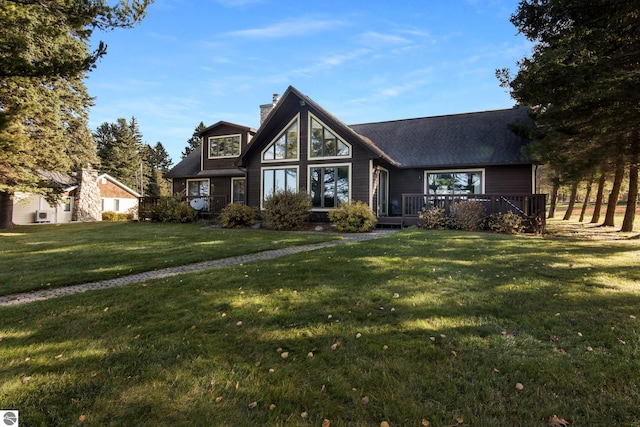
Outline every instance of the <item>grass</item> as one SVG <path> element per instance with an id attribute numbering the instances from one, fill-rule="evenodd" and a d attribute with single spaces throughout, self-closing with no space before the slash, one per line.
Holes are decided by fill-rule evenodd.
<path id="1" fill-rule="evenodd" d="M 321 425 L 326 418 L 333 426 L 378 426 L 384 419 L 394 426 L 452 426 L 544 426 L 553 414 L 575 425 L 640 425 L 639 388 L 640 244 L 638 240 L 592 241 L 409 229 L 387 237 L 238 266 L 0 309 L 0 398 L 3 408 L 19 409 L 21 425 L 208 426 Z"/>
<path id="2" fill-rule="evenodd" d="M 291 246 L 318 242 L 338 238 L 328 234 L 278 233 L 262 230 L 218 230 L 204 229 L 198 224 L 169 224 L 122 222 L 100 222 L 16 227 L 0 233 L 0 296 L 43 289 L 48 289 L 106 279 L 146 271 Z"/>

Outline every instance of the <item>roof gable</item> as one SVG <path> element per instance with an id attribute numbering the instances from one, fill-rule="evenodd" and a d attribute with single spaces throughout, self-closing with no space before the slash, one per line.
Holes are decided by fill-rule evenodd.
<path id="1" fill-rule="evenodd" d="M 104 174 L 99 175 L 97 179 L 98 181 L 102 179 L 105 179 L 109 181 L 123 190 L 127 192 L 136 197 L 141 197 L 141 194 L 122 183 L 113 177 L 106 173 L 102 173 Z"/>
<path id="2" fill-rule="evenodd" d="M 384 153 L 367 138 L 357 133 L 310 98 L 306 96 L 292 86 L 289 86 L 278 102 L 264 120 L 263 124 L 258 130 L 251 145 L 240 157 L 238 164 L 244 166 L 246 158 L 255 154 L 254 152 L 272 141 L 302 108 L 306 108 L 342 137 L 352 142 L 359 143 L 372 152 L 377 157 L 384 157 Z"/>

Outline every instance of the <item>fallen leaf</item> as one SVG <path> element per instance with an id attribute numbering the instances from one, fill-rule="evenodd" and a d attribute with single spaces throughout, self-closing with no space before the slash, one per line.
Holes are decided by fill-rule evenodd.
<path id="1" fill-rule="evenodd" d="M 462 424 L 464 423 L 464 419 L 461 417 L 457 417 L 456 420 L 458 424 Z"/>
<path id="2" fill-rule="evenodd" d="M 84 422 L 86 420 L 86 416 L 84 415 L 80 415 L 79 417 L 79 421 L 82 422 Z"/>
<path id="3" fill-rule="evenodd" d="M 361 333 L 357 333 L 356 335 L 356 339 L 357 339 L 361 338 L 362 334 Z"/>
<path id="4" fill-rule="evenodd" d="M 515 388 L 517 389 L 515 390 L 521 391 L 525 388 L 524 387 L 522 383 L 516 383 Z"/>
<path id="5" fill-rule="evenodd" d="M 620 336 L 618 339 L 617 337 L 617 341 L 619 344 L 626 345 L 626 341 L 624 341 Z"/>
<path id="6" fill-rule="evenodd" d="M 219 396 L 215 398 L 215 402 L 218 403 L 222 401 L 223 399 L 223 397 L 221 396 Z"/>
<path id="7" fill-rule="evenodd" d="M 276 408 L 276 405 L 275 404 L 271 404 L 269 407 L 270 410 L 272 410 Z"/>
<path id="8" fill-rule="evenodd" d="M 74 404 L 79 404 L 80 400 L 79 402 L 79 399 L 75 398 L 71 398 L 71 403 Z"/>
<path id="9" fill-rule="evenodd" d="M 312 358 L 314 357 L 314 353 L 313 352 L 309 352 L 307 356 L 308 358 Z"/>
<path id="10" fill-rule="evenodd" d="M 383 350 L 388 350 L 389 347 L 387 345 L 383 345 Z"/>
<path id="11" fill-rule="evenodd" d="M 243 323 L 242 321 L 238 321 L 236 324 L 236 326 L 240 327 L 241 325 L 242 327 Z"/>
<path id="12" fill-rule="evenodd" d="M 31 380 L 33 378 L 30 376 L 25 376 L 23 377 L 22 377 L 21 381 L 24 385 L 25 384 Z"/>
<path id="13" fill-rule="evenodd" d="M 497 368 L 493 368 L 493 372 L 496 373 L 500 373 L 500 372 Z"/>
<path id="14" fill-rule="evenodd" d="M 589 352 L 592 352 L 593 350 L 594 349 L 590 346 L 589 346 L 585 349 Z"/>
<path id="15" fill-rule="evenodd" d="M 399 293 L 394 293 L 393 298 L 397 299 L 401 297 L 400 296 Z"/>
<path id="16" fill-rule="evenodd" d="M 547 421 L 548 425 L 552 427 L 567 427 L 571 424 L 569 422 L 563 419 L 556 416 L 557 415 L 552 415 Z"/>
<path id="17" fill-rule="evenodd" d="M 282 358 L 284 359 L 288 358 L 289 354 L 289 352 L 282 352 L 281 355 Z"/>
<path id="18" fill-rule="evenodd" d="M 452 350 L 451 353 L 453 356 L 453 357 L 457 357 L 457 352 Z"/>
<path id="19" fill-rule="evenodd" d="M 380 423 L 380 427 L 390 427 L 389 423 L 387 421 L 383 421 Z"/>
<path id="20" fill-rule="evenodd" d="M 59 354 L 55 356 L 55 359 L 59 359 L 63 357 L 63 354 Z"/>
<path id="21" fill-rule="evenodd" d="M 248 409 L 251 410 L 255 409 L 257 406 L 258 405 L 256 401 L 252 402 L 248 405 Z"/>
<path id="22" fill-rule="evenodd" d="M 280 353 L 281 352 L 284 350 L 280 347 L 279 347 L 275 350 Z"/>
<path id="23" fill-rule="evenodd" d="M 368 396 L 364 396 L 361 400 L 361 402 L 363 405 L 367 405 L 369 402 L 369 398 Z"/>
<path id="24" fill-rule="evenodd" d="M 550 341 L 555 342 L 556 342 L 560 339 L 555 335 L 551 334 L 549 336 Z"/>
<path id="25" fill-rule="evenodd" d="M 336 350 L 338 346 L 338 343 L 334 343 L 331 347 L 331 350 Z"/>
<path id="26" fill-rule="evenodd" d="M 424 419 L 422 419 L 421 424 L 423 427 L 427 427 L 431 424 L 430 423 L 428 420 Z"/>
<path id="27" fill-rule="evenodd" d="M 308 417 L 308 413 L 306 411 L 301 413 L 301 417 L 306 419 Z"/>
<path id="28" fill-rule="evenodd" d="M 276 371 L 272 368 L 270 368 L 268 372 L 270 373 L 274 373 Z"/>
<path id="29" fill-rule="evenodd" d="M 330 425 L 330 420 L 326 419 L 323 419 L 322 426 L 323 427 L 329 427 Z"/>

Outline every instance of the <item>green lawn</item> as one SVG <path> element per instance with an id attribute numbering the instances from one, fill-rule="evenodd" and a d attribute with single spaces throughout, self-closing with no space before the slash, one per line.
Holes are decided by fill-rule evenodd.
<path id="1" fill-rule="evenodd" d="M 21 292 L 53 288 L 105 279 L 162 268 L 298 245 L 334 239 L 339 237 L 320 233 L 279 233 L 263 230 L 218 230 L 204 229 L 200 224 L 166 224 L 126 222 L 90 223 L 28 226 L 21 226 L 0 232 L 0 296 Z"/>
<path id="2" fill-rule="evenodd" d="M 3 409 L 19 409 L 21 425 L 154 426 L 290 426 L 305 425 L 378 426 L 385 420 L 392 426 L 545 426 L 553 415 L 576 426 L 640 426 L 640 240 L 594 241 L 409 229 L 386 237 L 291 256 L 14 307 L 0 308 L 0 399 Z"/>

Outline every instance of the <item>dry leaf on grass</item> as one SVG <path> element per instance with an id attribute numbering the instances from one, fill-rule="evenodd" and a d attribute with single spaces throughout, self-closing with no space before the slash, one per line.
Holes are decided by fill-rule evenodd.
<path id="1" fill-rule="evenodd" d="M 258 405 L 256 401 L 252 402 L 248 405 L 248 409 L 251 410 L 255 409 L 257 406 Z"/>
<path id="2" fill-rule="evenodd" d="M 430 426 L 430 422 L 428 420 L 424 419 L 422 419 L 421 424 L 421 426 L 426 427 Z"/>
<path id="3" fill-rule="evenodd" d="M 330 425 L 330 420 L 326 419 L 324 419 L 322 423 L 322 427 L 329 427 Z"/>
<path id="4" fill-rule="evenodd" d="M 571 424 L 569 422 L 563 419 L 556 416 L 557 415 L 552 415 L 547 421 L 548 425 L 552 427 L 567 427 Z"/>

